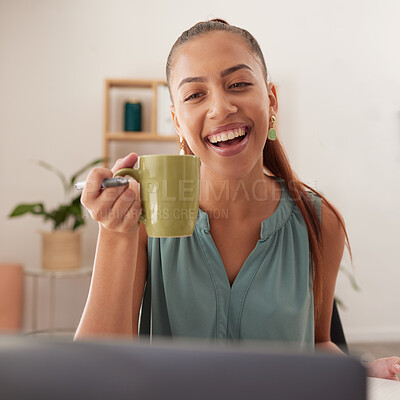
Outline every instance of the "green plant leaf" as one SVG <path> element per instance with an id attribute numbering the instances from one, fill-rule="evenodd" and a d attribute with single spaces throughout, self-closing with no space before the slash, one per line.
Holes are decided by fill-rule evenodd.
<path id="1" fill-rule="evenodd" d="M 79 227 L 84 225 L 85 223 L 85 221 L 82 215 L 80 216 L 76 216 L 74 224 L 72 227 L 72 230 L 76 230 Z"/>
<path id="2" fill-rule="evenodd" d="M 85 224 L 85 222 L 82 211 L 82 206 L 80 200 L 81 195 L 80 194 L 74 198 L 70 207 L 71 215 L 72 215 L 74 219 L 74 223 L 72 227 L 72 230 L 74 230 L 81 226 Z"/>
<path id="3" fill-rule="evenodd" d="M 68 190 L 68 182 L 66 176 L 59 170 L 55 167 L 51 165 L 46 162 L 39 160 L 38 163 L 38 165 L 54 173 L 61 179 L 64 189 L 65 192 L 69 191 Z"/>
<path id="4" fill-rule="evenodd" d="M 68 205 L 61 205 L 56 209 L 52 211 L 49 215 L 50 217 L 53 222 L 54 229 L 60 229 L 62 225 L 66 222 L 70 214 Z"/>
<path id="5" fill-rule="evenodd" d="M 70 211 L 72 215 L 77 216 L 82 216 L 82 206 L 80 200 L 81 195 L 76 196 L 71 203 L 70 207 Z"/>
<path id="6" fill-rule="evenodd" d="M 85 221 L 82 210 L 82 206 L 80 200 L 81 194 L 80 194 L 73 198 L 72 197 L 70 192 L 75 182 L 76 178 L 86 170 L 107 159 L 100 158 L 91 162 L 79 170 L 71 179 L 71 186 L 65 176 L 61 171 L 44 161 L 38 161 L 38 165 L 56 174 L 61 180 L 65 189 L 66 201 L 49 212 L 46 211 L 43 203 L 21 204 L 17 205 L 8 217 L 17 217 L 29 213 L 37 215 L 42 215 L 45 221 L 52 221 L 54 231 L 60 229 L 74 230 L 83 225 L 85 225 Z"/>
<path id="7" fill-rule="evenodd" d="M 78 205 L 79 207 L 83 206 L 81 204 L 81 193 L 75 197 L 72 201 L 72 204 Z"/>
<path id="8" fill-rule="evenodd" d="M 15 207 L 14 209 L 9 215 L 10 218 L 20 216 L 29 213 L 36 215 L 45 215 L 46 213 L 44 209 L 44 207 L 42 203 L 34 203 L 30 204 L 21 204 Z"/>
<path id="9" fill-rule="evenodd" d="M 70 205 L 69 210 L 71 214 L 72 215 L 76 217 L 77 216 L 82 216 L 82 209 L 80 203 L 76 203 L 75 201 Z"/>
<path id="10" fill-rule="evenodd" d="M 79 176 L 80 175 L 90 168 L 102 162 L 106 161 L 106 159 L 102 158 L 101 158 L 93 161 L 83 167 L 79 170 L 71 177 L 70 182 L 70 187 L 73 187 L 76 180 Z"/>

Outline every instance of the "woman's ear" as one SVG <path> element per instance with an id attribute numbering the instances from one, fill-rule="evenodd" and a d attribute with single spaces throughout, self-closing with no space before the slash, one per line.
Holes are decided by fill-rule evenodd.
<path id="1" fill-rule="evenodd" d="M 176 114 L 175 109 L 173 105 L 171 105 L 170 108 L 170 110 L 174 126 L 177 134 L 181 137 L 182 137 L 182 131 L 179 123 L 178 118 Z"/>
<path id="2" fill-rule="evenodd" d="M 277 94 L 275 85 L 272 82 L 268 84 L 268 95 L 270 103 L 270 107 L 273 111 L 275 115 L 277 114 L 278 110 L 278 105 Z"/>

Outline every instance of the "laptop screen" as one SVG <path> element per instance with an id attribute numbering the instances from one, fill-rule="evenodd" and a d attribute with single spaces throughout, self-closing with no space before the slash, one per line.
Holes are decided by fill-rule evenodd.
<path id="1" fill-rule="evenodd" d="M 207 399 L 230 400 L 259 399 L 278 400 L 312 400 L 364 400 L 366 396 L 366 376 L 364 367 L 356 360 L 346 356 L 291 352 L 283 349 L 279 350 L 256 346 L 215 345 L 175 341 L 147 344 L 116 341 L 90 341 L 85 342 L 47 341 L 37 338 L 15 337 L 0 337 L 0 399 L 30 399 L 52 400 L 91 399 L 95 400 L 110 399 L 144 399 L 203 400 Z"/>

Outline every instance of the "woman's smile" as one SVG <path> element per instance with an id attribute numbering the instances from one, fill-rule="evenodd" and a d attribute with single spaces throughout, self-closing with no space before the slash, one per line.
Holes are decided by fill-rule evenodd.
<path id="1" fill-rule="evenodd" d="M 251 129 L 250 127 L 245 125 L 242 123 L 232 123 L 227 125 L 212 129 L 209 134 L 204 139 L 209 146 L 218 154 L 222 156 L 232 156 L 237 154 L 241 152 L 247 145 Z"/>

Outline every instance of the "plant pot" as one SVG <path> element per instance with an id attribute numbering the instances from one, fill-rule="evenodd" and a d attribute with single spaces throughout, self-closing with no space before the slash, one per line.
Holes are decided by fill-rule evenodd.
<path id="1" fill-rule="evenodd" d="M 42 238 L 42 268 L 45 270 L 68 270 L 81 268 L 81 232 L 77 231 L 70 231 L 67 230 L 63 231 L 41 232 Z"/>

